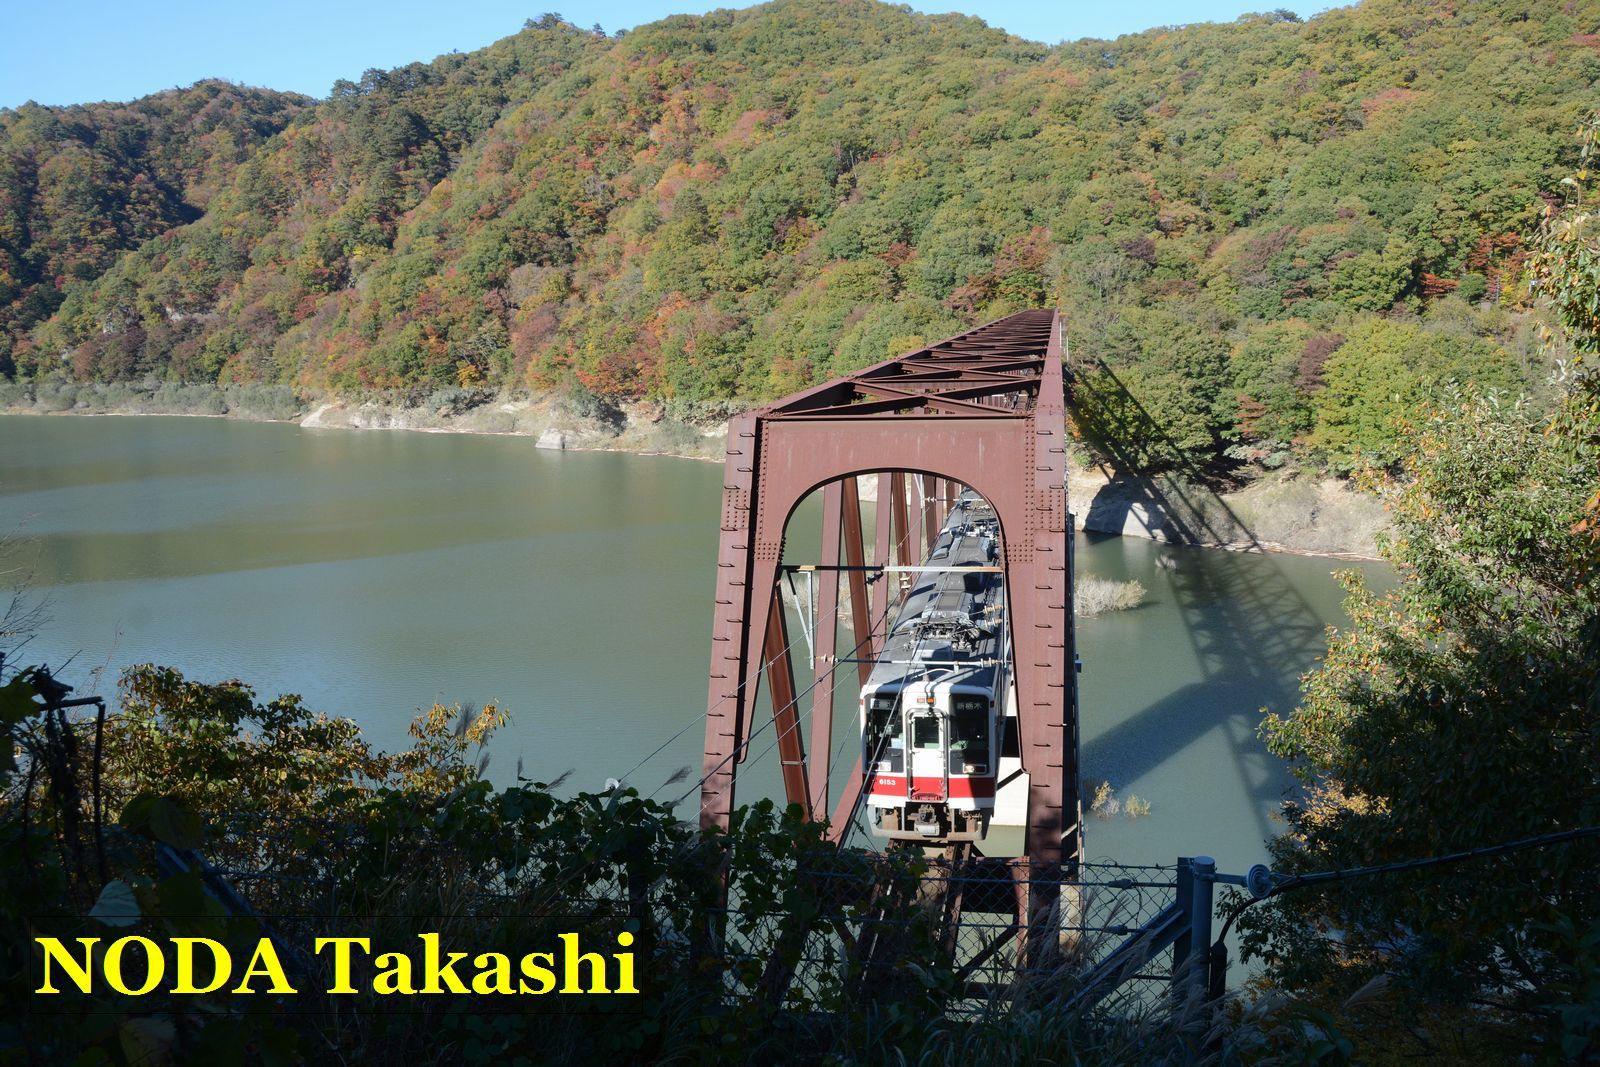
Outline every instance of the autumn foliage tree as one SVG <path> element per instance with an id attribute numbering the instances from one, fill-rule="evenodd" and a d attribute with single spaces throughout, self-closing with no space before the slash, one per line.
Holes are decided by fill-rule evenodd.
<path id="1" fill-rule="evenodd" d="M 1600 423 L 1592 380 L 1581 361 L 1553 418 L 1501 394 L 1458 395 L 1413 417 L 1398 474 L 1379 478 L 1395 522 L 1384 546 L 1400 584 L 1384 594 L 1349 576 L 1351 625 L 1333 637 L 1324 664 L 1305 678 L 1300 709 L 1263 725 L 1268 746 L 1289 761 L 1308 791 L 1284 810 L 1290 830 L 1271 844 L 1277 868 L 1291 872 L 1332 870 L 1433 856 L 1550 832 L 1600 825 L 1600 568 L 1596 568 L 1592 518 L 1600 482 Z M 1587 1062 L 1600 1051 L 1600 922 L 1600 844 L 1591 839 L 1445 868 L 1332 883 L 1271 899 L 1241 918 L 1247 954 L 1262 960 L 1270 983 L 1335 1007 L 1364 983 L 1383 978 L 1390 991 L 1373 1006 L 1343 1014 L 1369 1052 L 1489 1059 L 1527 1053 L 1530 1034 L 1555 1058 Z M 1594 247 L 1580 201 L 1549 223 L 1534 269 L 1572 348 L 1585 357 L 1594 353 Z M 1591 132 L 1577 178 L 1586 182 Z"/>
<path id="2" fill-rule="evenodd" d="M 1519 278 L 1542 205 L 1568 168 L 1569 130 L 1586 108 L 1600 65 L 1583 8 L 1552 0 L 1512 7 L 1371 0 L 1303 21 L 1269 15 L 1044 48 L 962 16 L 924 16 L 890 4 L 778 1 L 744 10 L 672 17 L 611 39 L 549 17 L 485 48 L 345 79 L 315 107 L 271 109 L 248 90 L 209 90 L 231 115 L 202 136 L 162 137 L 193 155 L 179 168 L 108 165 L 72 131 L 78 111 L 29 107 L 0 115 L 0 256 L 0 373 L 19 381 L 264 382 L 420 404 L 436 393 L 563 390 L 576 380 L 616 401 L 640 396 L 705 419 L 870 363 L 1024 305 L 1054 304 L 1066 311 L 1073 352 L 1114 367 L 1200 463 L 1236 445 L 1282 458 L 1259 442 L 1293 440 L 1300 459 L 1346 467 L 1352 452 L 1318 400 L 1325 347 L 1293 378 L 1280 358 L 1263 378 L 1262 329 L 1293 323 L 1320 338 L 1351 336 L 1375 321 L 1454 340 L 1430 313 L 1445 304 L 1511 378 L 1543 375 L 1511 354 L 1527 324 Z M 108 110 L 96 128 L 134 145 L 154 98 Z M 1386 451 L 1395 429 L 1384 421 L 1363 429 Z M 196 175 L 176 204 L 169 174 Z M 1427 374 L 1405 403 L 1444 384 Z M 1165 322 L 1178 322 L 1185 343 L 1167 343 Z"/>

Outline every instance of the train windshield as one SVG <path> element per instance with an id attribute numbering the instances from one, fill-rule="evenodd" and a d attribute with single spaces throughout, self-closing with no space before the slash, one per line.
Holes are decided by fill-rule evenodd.
<path id="1" fill-rule="evenodd" d="M 987 765 L 989 761 L 990 731 L 987 697 L 956 694 L 952 698 L 951 733 L 951 749 L 953 755 L 958 755 L 965 763 Z"/>
<path id="2" fill-rule="evenodd" d="M 878 771 L 900 774 L 904 769 L 904 746 L 901 719 L 897 705 L 897 694 L 891 692 L 872 696 L 868 704 L 866 740 L 868 761 L 876 760 Z"/>

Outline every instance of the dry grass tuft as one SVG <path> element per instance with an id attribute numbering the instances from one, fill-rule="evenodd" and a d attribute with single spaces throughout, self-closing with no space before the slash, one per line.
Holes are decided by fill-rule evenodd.
<path id="1" fill-rule="evenodd" d="M 1087 576 L 1079 578 L 1076 584 L 1075 608 L 1078 618 L 1088 618 L 1114 611 L 1126 610 L 1139 606 L 1146 596 L 1146 588 L 1138 580 L 1118 581 Z"/>

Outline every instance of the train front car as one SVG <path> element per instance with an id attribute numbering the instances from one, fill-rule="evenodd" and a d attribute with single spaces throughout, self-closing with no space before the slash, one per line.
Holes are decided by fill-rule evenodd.
<path id="1" fill-rule="evenodd" d="M 1010 673 L 1002 574 L 998 572 L 1000 530 L 993 512 L 982 498 L 968 491 L 959 498 L 921 571 L 912 572 L 913 584 L 861 696 L 862 767 L 873 832 L 879 836 L 934 844 L 982 838 L 993 811 Z"/>

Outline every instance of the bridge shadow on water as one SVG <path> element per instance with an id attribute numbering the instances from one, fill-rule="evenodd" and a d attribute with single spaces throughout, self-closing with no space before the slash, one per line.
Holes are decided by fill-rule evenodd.
<path id="1" fill-rule="evenodd" d="M 1266 751 L 1256 732 L 1264 705 L 1284 714 L 1296 703 L 1298 675 L 1314 663 L 1327 646 L 1325 622 L 1286 573 L 1281 557 L 1267 550 L 1155 420 L 1108 367 L 1101 365 L 1071 375 L 1072 407 L 1080 433 L 1109 459 L 1108 483 L 1086 507 L 1093 526 L 1121 530 L 1131 518 L 1165 541 L 1230 546 L 1234 551 L 1209 551 L 1203 562 L 1194 556 L 1201 548 L 1159 548 L 1158 565 L 1179 610 L 1188 650 L 1154 646 L 1139 654 L 1156 665 L 1162 658 L 1191 652 L 1200 668 L 1202 679 L 1167 694 L 1083 743 L 1084 775 L 1130 782 L 1159 768 L 1185 750 L 1219 731 L 1239 782 L 1249 791 L 1262 838 L 1273 833 L 1267 812 L 1293 785 L 1282 763 Z M 1091 543 L 1118 535 L 1089 533 Z M 1194 804 L 1204 807 L 1205 796 L 1194 796 Z"/>

